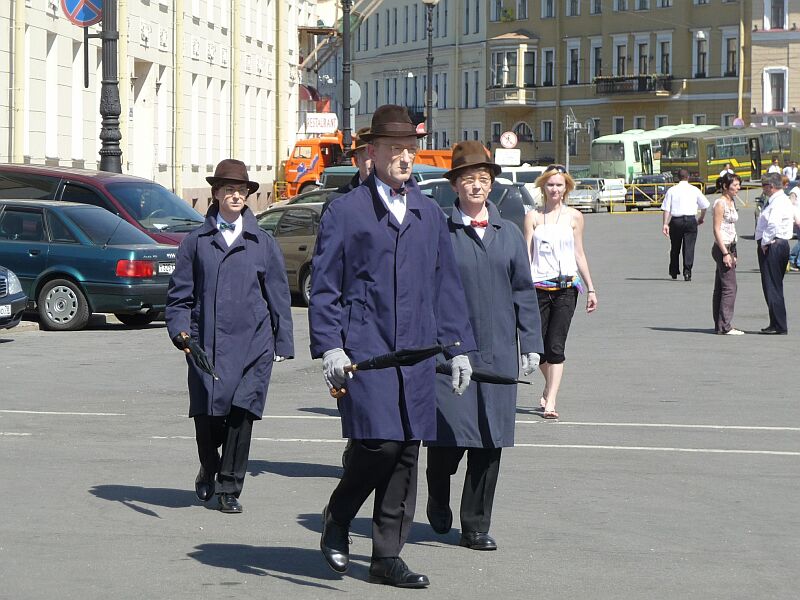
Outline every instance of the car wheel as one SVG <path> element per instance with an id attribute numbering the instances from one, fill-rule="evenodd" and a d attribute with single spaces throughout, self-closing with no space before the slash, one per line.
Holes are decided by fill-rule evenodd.
<path id="1" fill-rule="evenodd" d="M 149 311 L 146 313 L 128 314 L 114 313 L 114 315 L 120 322 L 129 327 L 143 327 L 155 321 L 158 316 L 158 311 Z"/>
<path id="2" fill-rule="evenodd" d="M 88 303 L 84 295 L 77 285 L 71 281 L 63 279 L 56 279 L 45 283 L 38 296 L 37 307 L 40 320 L 40 325 L 43 329 L 57 331 L 69 331 L 83 329 L 88 322 L 90 315 Z"/>
<path id="3" fill-rule="evenodd" d="M 300 286 L 301 295 L 303 302 L 305 306 L 309 306 L 310 301 L 311 289 L 311 268 L 307 267 L 304 271 L 301 277 Z"/>

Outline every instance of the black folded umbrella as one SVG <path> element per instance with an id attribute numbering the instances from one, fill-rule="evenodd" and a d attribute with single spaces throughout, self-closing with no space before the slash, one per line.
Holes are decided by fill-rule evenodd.
<path id="1" fill-rule="evenodd" d="M 372 370 L 403 366 L 410 366 L 443 352 L 448 348 L 455 346 L 460 346 L 460 342 L 456 342 L 448 345 L 435 345 L 427 347 L 406 349 L 402 349 L 392 352 L 372 357 L 346 367 L 345 368 L 345 373 L 354 373 L 358 371 Z M 329 391 L 334 398 L 341 398 L 346 392 L 346 388 L 332 389 Z"/>
<path id="2" fill-rule="evenodd" d="M 185 348 L 189 349 L 193 360 L 197 367 L 203 371 L 211 375 L 215 380 L 219 381 L 219 376 L 215 373 L 215 369 L 213 363 L 206 353 L 192 337 L 184 339 Z"/>
<path id="3" fill-rule="evenodd" d="M 532 382 L 498 374 L 488 370 L 475 367 L 473 367 L 471 380 L 482 383 L 503 384 L 509 385 L 520 384 L 532 385 Z M 443 374 L 450 375 L 450 367 L 445 363 L 438 363 L 436 367 L 436 371 Z"/>

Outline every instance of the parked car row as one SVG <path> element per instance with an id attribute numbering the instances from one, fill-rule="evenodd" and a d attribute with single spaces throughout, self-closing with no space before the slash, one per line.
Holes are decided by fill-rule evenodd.
<path id="1" fill-rule="evenodd" d="M 9 329 L 14 327 L 20 322 L 27 304 L 28 299 L 24 292 L 20 281 L 14 272 L 0 265 L 0 329 Z"/>

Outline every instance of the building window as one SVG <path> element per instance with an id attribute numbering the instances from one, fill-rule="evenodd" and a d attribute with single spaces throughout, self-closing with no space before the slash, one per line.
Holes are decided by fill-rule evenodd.
<path id="1" fill-rule="evenodd" d="M 364 51 L 369 50 L 369 41 L 370 37 L 369 35 L 370 31 L 369 24 L 369 19 L 363 21 L 361 26 L 364 30 Z"/>
<path id="2" fill-rule="evenodd" d="M 470 33 L 470 6 L 471 2 L 468 0 L 465 3 L 465 14 L 464 23 L 463 34 L 466 35 Z"/>
<path id="3" fill-rule="evenodd" d="M 693 124 L 696 125 L 706 125 L 706 115 L 704 114 L 694 114 L 693 117 Z"/>
<path id="4" fill-rule="evenodd" d="M 541 142 L 553 142 L 553 122 L 550 120 L 542 120 L 541 123 Z"/>
<path id="5" fill-rule="evenodd" d="M 614 0 L 614 10 L 617 11 L 627 11 L 627 0 Z"/>
<path id="6" fill-rule="evenodd" d="M 543 86 L 554 86 L 554 76 L 555 52 L 551 49 L 544 49 L 544 58 Z"/>
<path id="7" fill-rule="evenodd" d="M 663 127 L 664 126 L 668 125 L 668 116 L 666 115 L 656 115 L 654 118 L 654 124 L 655 128 Z"/>
<path id="8" fill-rule="evenodd" d="M 478 33 L 480 29 L 480 24 L 482 20 L 481 17 L 480 0 L 476 0 L 475 3 L 474 20 L 474 24 L 473 33 Z"/>
<path id="9" fill-rule="evenodd" d="M 391 42 L 391 20 L 390 22 L 391 11 L 387 9 L 385 13 L 386 17 L 385 26 L 385 46 L 389 46 Z"/>
<path id="10" fill-rule="evenodd" d="M 636 0 L 636 10 L 649 10 L 650 6 L 649 0 Z"/>
<path id="11" fill-rule="evenodd" d="M 636 129 L 645 129 L 646 127 L 646 117 L 644 116 L 635 116 L 633 120 L 633 128 Z"/>
<path id="12" fill-rule="evenodd" d="M 491 127 L 492 135 L 491 142 L 495 143 L 499 142 L 502 131 L 502 123 L 498 122 L 492 122 Z"/>
<path id="13" fill-rule="evenodd" d="M 658 5 L 656 5 L 660 8 L 667 8 L 672 6 L 672 0 L 658 0 Z"/>
<path id="14" fill-rule="evenodd" d="M 732 126 L 735 119 L 737 115 L 730 113 L 724 113 L 721 117 L 721 126 L 726 127 Z"/>
<path id="15" fill-rule="evenodd" d="M 600 123 L 600 118 L 592 118 L 591 138 L 593 140 L 601 136 Z"/>
<path id="16" fill-rule="evenodd" d="M 517 66 L 517 55 L 516 50 L 505 50 L 492 53 L 492 58 L 493 86 L 512 87 L 516 86 Z"/>
<path id="17" fill-rule="evenodd" d="M 579 83 L 579 48 L 569 48 L 568 83 L 573 85 Z"/>
<path id="18" fill-rule="evenodd" d="M 519 142 L 534 142 L 534 137 L 532 129 L 525 122 L 521 122 L 514 126 L 513 131 L 517 136 Z"/>
<path id="19" fill-rule="evenodd" d="M 380 17 L 379 13 L 374 13 L 375 29 L 375 43 L 374 48 L 379 48 L 380 32 Z"/>
<path id="20" fill-rule="evenodd" d="M 440 104 L 439 108 L 446 109 L 448 108 L 447 104 L 448 94 L 448 75 L 446 72 L 442 74 L 442 91 L 439 96 L 439 100 Z"/>
<path id="21" fill-rule="evenodd" d="M 524 54 L 524 85 L 527 87 L 531 87 L 535 85 L 535 63 L 536 61 L 535 52 L 531 51 L 526 51 Z"/>
<path id="22" fill-rule="evenodd" d="M 490 21 L 499 21 L 502 11 L 502 0 L 490 0 Z"/>
<path id="23" fill-rule="evenodd" d="M 462 104 L 462 108 L 468 108 L 469 104 L 470 82 L 469 71 L 463 71 L 463 86 Z"/>
<path id="24" fill-rule="evenodd" d="M 602 42 L 598 40 L 592 42 L 590 62 L 592 70 L 592 79 L 602 75 Z"/>
<path id="25" fill-rule="evenodd" d="M 616 60 L 615 64 L 616 68 L 614 75 L 618 76 L 622 76 L 626 75 L 627 61 L 627 42 L 622 44 L 617 44 L 615 47 Z"/>
<path id="26" fill-rule="evenodd" d="M 477 130 L 473 130 L 473 140 L 478 141 L 479 139 L 479 131 Z"/>
<path id="27" fill-rule="evenodd" d="M 704 34 L 702 38 L 698 36 L 704 32 L 698 32 L 695 42 L 695 63 L 696 67 L 695 72 L 695 78 L 703 78 L 707 76 L 707 54 L 708 42 Z"/>
<path id="28" fill-rule="evenodd" d="M 769 5 L 769 10 L 765 10 L 765 29 L 785 29 L 786 25 L 786 0 L 770 0 Z"/>
<path id="29" fill-rule="evenodd" d="M 785 112 L 785 93 L 786 75 L 784 71 L 773 71 L 768 73 L 769 75 L 769 91 L 771 96 L 768 110 L 774 112 Z"/>
<path id="30" fill-rule="evenodd" d="M 554 0 L 542 0 L 541 9 L 541 18 L 554 18 Z"/>
<path id="31" fill-rule="evenodd" d="M 516 0 L 516 20 L 528 20 L 528 0 Z"/>
<path id="32" fill-rule="evenodd" d="M 443 0 L 443 24 L 442 22 L 443 30 L 443 37 L 447 37 L 448 33 L 447 27 L 448 21 L 448 0 Z"/>
<path id="33" fill-rule="evenodd" d="M 723 75 L 727 77 L 732 77 L 737 75 L 738 55 L 738 38 L 734 37 L 724 37 L 725 45 L 724 71 Z"/>
<path id="34" fill-rule="evenodd" d="M 418 4 L 413 4 L 413 40 L 415 43 L 418 39 L 418 31 L 419 17 Z"/>
<path id="35" fill-rule="evenodd" d="M 397 44 L 398 17 L 398 9 L 394 7 L 392 13 L 393 19 L 392 40 L 393 44 Z"/>
<path id="36" fill-rule="evenodd" d="M 637 74 L 641 75 L 646 74 L 649 72 L 648 64 L 649 60 L 649 43 L 645 42 L 638 42 L 637 45 L 637 50 L 638 58 L 637 62 L 638 70 Z"/>
<path id="37" fill-rule="evenodd" d="M 462 141 L 465 141 L 469 139 L 469 134 L 468 130 L 462 130 Z"/>
<path id="38" fill-rule="evenodd" d="M 473 86 L 474 92 L 473 103 L 473 107 L 476 108 L 479 106 L 480 77 L 480 70 L 473 70 Z"/>
<path id="39" fill-rule="evenodd" d="M 624 130 L 624 117 L 613 117 L 613 130 L 614 134 L 621 134 Z"/>
<path id="40" fill-rule="evenodd" d="M 578 0 L 566 0 L 566 16 L 580 16 L 580 4 Z"/>
<path id="41" fill-rule="evenodd" d="M 661 41 L 659 44 L 659 51 L 660 55 L 659 62 L 661 74 L 671 74 L 671 41 Z"/>
<path id="42" fill-rule="evenodd" d="M 404 6 L 404 31 L 403 42 L 408 44 L 409 38 L 409 6 Z"/>
<path id="43" fill-rule="evenodd" d="M 374 94 L 373 110 L 376 110 L 381 104 L 379 98 L 379 81 L 374 79 L 373 86 L 373 96 Z"/>

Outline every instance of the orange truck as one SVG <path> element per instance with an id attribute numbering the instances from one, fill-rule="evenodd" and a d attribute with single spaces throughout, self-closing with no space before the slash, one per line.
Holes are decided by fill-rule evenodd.
<path id="1" fill-rule="evenodd" d="M 291 154 L 285 164 L 284 171 L 286 183 L 285 193 L 286 197 L 292 197 L 298 194 L 318 187 L 321 176 L 325 168 L 341 164 L 343 151 L 342 138 L 342 131 L 334 134 L 299 140 L 295 144 Z M 419 150 L 415 162 L 419 164 L 427 164 L 450 169 L 453 153 L 449 150 Z"/>

